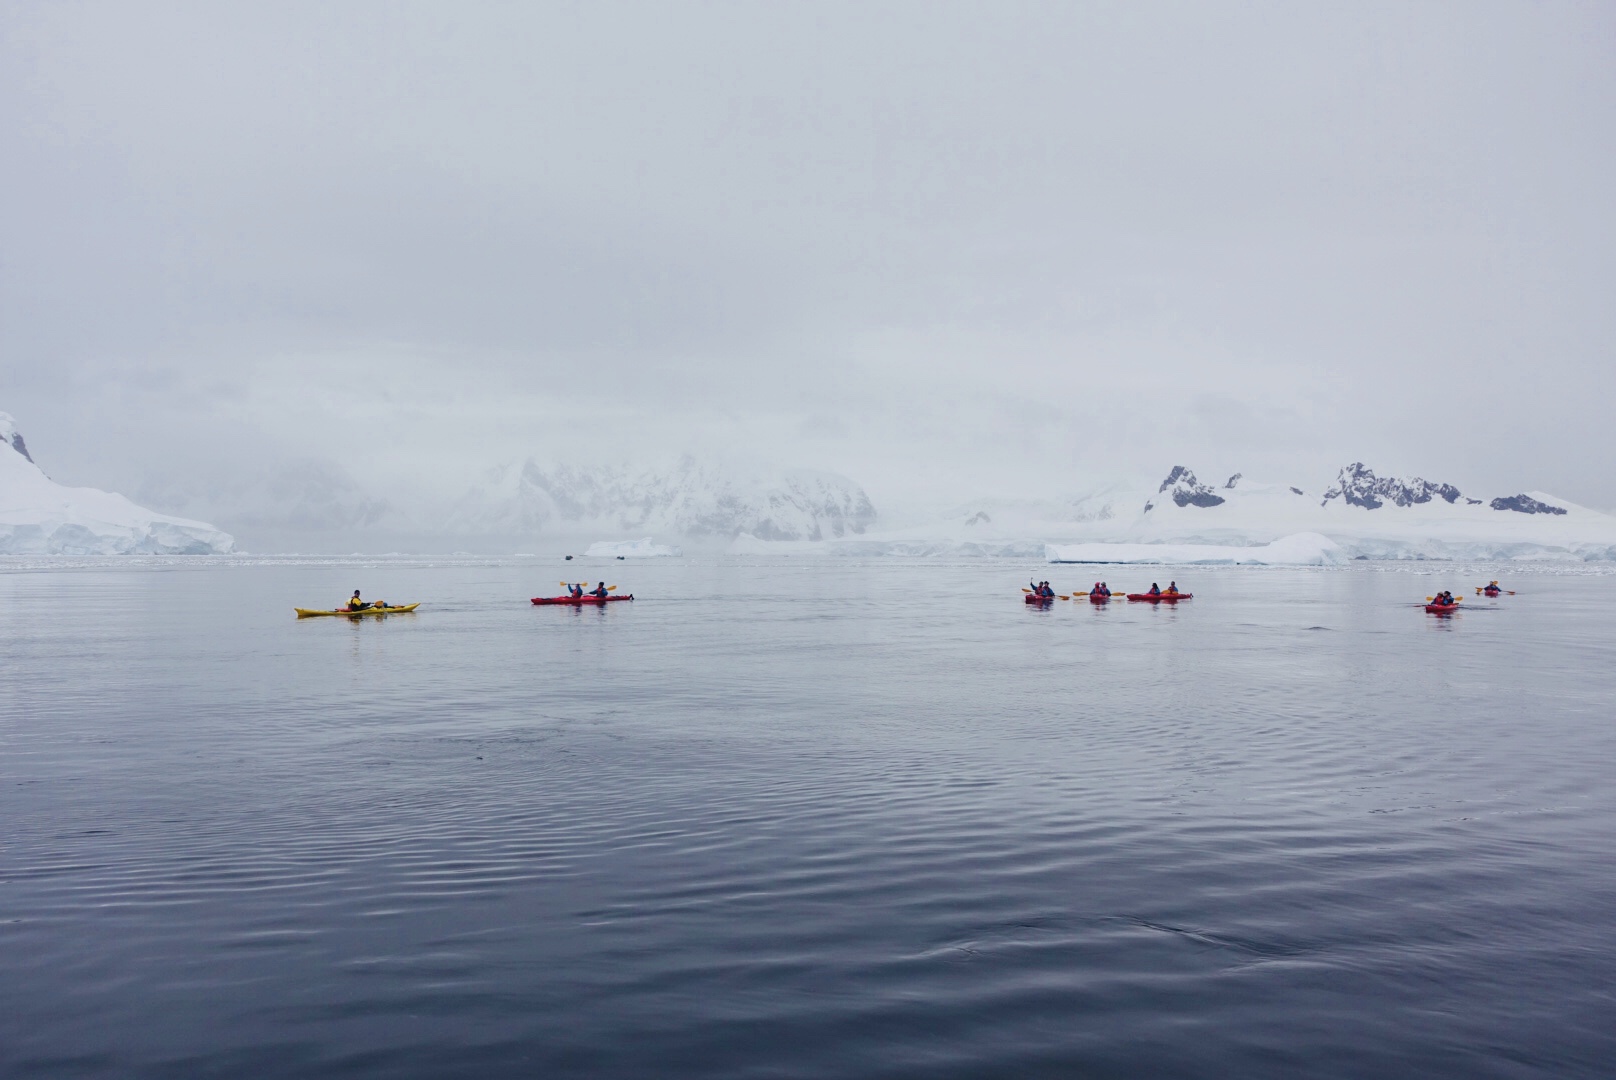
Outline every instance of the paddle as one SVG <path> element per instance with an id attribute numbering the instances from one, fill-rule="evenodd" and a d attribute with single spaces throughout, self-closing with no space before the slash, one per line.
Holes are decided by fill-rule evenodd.
<path id="1" fill-rule="evenodd" d="M 1499 589 L 1498 592 L 1503 594 L 1512 595 L 1516 594 L 1514 590 L 1505 590 Z M 1479 595 L 1484 592 L 1485 587 L 1475 587 L 1475 592 Z"/>

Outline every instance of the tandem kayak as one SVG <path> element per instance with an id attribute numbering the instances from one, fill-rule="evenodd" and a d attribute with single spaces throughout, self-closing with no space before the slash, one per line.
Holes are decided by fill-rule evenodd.
<path id="1" fill-rule="evenodd" d="M 635 598 L 631 594 L 615 596 L 602 597 L 587 596 L 574 598 L 570 596 L 552 597 L 536 597 L 531 599 L 532 605 L 565 605 L 580 606 L 588 604 L 602 604 L 614 601 L 631 601 Z"/>
<path id="2" fill-rule="evenodd" d="M 1429 613 L 1438 614 L 1449 614 L 1460 609 L 1461 604 L 1441 604 L 1431 603 L 1425 605 L 1425 611 Z"/>
<path id="3" fill-rule="evenodd" d="M 1486 597 L 1495 598 L 1501 595 L 1503 590 L 1493 589 L 1483 589 L 1482 592 Z"/>
<path id="4" fill-rule="evenodd" d="M 1108 603 L 1113 597 L 1112 595 L 1099 595 L 1090 593 L 1087 597 L 1091 603 L 1098 604 Z"/>
<path id="5" fill-rule="evenodd" d="M 1033 594 L 1029 594 L 1024 597 L 1025 603 L 1038 605 L 1045 604 L 1052 604 L 1055 598 L 1040 596 Z"/>
<path id="6" fill-rule="evenodd" d="M 345 616 L 349 617 L 380 616 L 391 614 L 413 612 L 418 606 L 418 602 L 406 605 L 371 607 L 355 611 L 344 608 L 338 609 L 310 609 L 294 608 L 298 618 L 325 616 Z"/>
<path id="7" fill-rule="evenodd" d="M 1192 598 L 1193 593 L 1157 594 L 1142 593 L 1138 594 L 1127 594 L 1128 601 L 1157 602 L 1175 602 Z"/>

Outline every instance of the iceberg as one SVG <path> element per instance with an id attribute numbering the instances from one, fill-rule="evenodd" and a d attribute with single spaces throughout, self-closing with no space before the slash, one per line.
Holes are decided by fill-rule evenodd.
<path id="1" fill-rule="evenodd" d="M 0 413 L 0 478 L 0 555 L 228 554 L 234 550 L 234 538 L 207 523 L 165 515 L 145 509 L 121 495 L 90 488 L 66 487 L 51 480 L 33 461 L 11 415 Z"/>
<path id="2" fill-rule="evenodd" d="M 1200 565 L 1319 566 L 1341 565 L 1349 558 L 1342 548 L 1329 538 L 1317 533 L 1298 533 L 1258 546 L 1195 544 L 1090 543 L 1070 545 L 1046 545 L 1046 559 L 1052 563 Z"/>
<path id="3" fill-rule="evenodd" d="M 679 548 L 654 543 L 652 538 L 647 537 L 640 540 L 630 541 L 599 541 L 592 544 L 585 552 L 585 557 L 602 558 L 623 558 L 677 557 L 682 554 Z"/>

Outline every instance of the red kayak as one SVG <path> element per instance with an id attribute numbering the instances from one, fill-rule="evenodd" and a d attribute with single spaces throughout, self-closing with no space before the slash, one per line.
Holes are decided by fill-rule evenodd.
<path id="1" fill-rule="evenodd" d="M 532 605 L 565 605 L 580 606 L 588 604 L 602 604 L 614 601 L 631 601 L 635 598 L 631 594 L 617 596 L 597 597 L 588 595 L 577 598 L 569 596 L 551 597 L 536 597 L 531 599 Z"/>
<path id="2" fill-rule="evenodd" d="M 1193 594 L 1189 593 L 1165 594 L 1157 594 L 1142 593 L 1138 594 L 1127 594 L 1128 601 L 1159 602 L 1175 602 L 1192 598 Z"/>
<path id="3" fill-rule="evenodd" d="M 1495 598 L 1501 595 L 1502 590 L 1484 589 L 1483 594 L 1488 597 Z"/>
<path id="4" fill-rule="evenodd" d="M 1098 604 L 1103 604 L 1108 602 L 1113 598 L 1111 595 L 1095 594 L 1090 593 L 1088 598 L 1091 603 Z"/>
<path id="5" fill-rule="evenodd" d="M 1055 598 L 1039 596 L 1034 594 L 1029 594 L 1024 597 L 1025 603 L 1030 604 L 1052 604 Z"/>
<path id="6" fill-rule="evenodd" d="M 1442 604 L 1431 603 L 1424 606 L 1427 613 L 1439 614 L 1449 614 L 1459 610 L 1461 604 Z"/>

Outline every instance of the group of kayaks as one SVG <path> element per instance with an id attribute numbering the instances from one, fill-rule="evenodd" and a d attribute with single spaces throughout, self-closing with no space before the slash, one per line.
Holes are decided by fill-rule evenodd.
<path id="1" fill-rule="evenodd" d="M 1454 596 L 1451 592 L 1440 592 L 1434 596 L 1426 598 L 1424 609 L 1428 614 L 1449 615 L 1460 610 L 1464 596 Z M 1476 595 L 1491 598 L 1496 598 L 1502 595 L 1515 595 L 1514 590 L 1504 590 L 1496 580 L 1485 586 L 1474 587 Z"/>
<path id="2" fill-rule="evenodd" d="M 420 604 L 393 605 L 383 602 L 367 603 L 360 601 L 357 589 L 348 606 L 331 609 L 294 609 L 298 618 L 325 616 L 359 618 L 414 612 Z M 610 602 L 634 600 L 633 594 L 609 595 L 618 586 L 599 586 L 609 594 L 603 595 L 597 592 L 582 592 L 582 585 L 560 583 L 569 590 L 567 595 L 551 597 L 531 597 L 531 605 L 568 605 L 572 606 L 603 605 Z"/>
<path id="3" fill-rule="evenodd" d="M 1152 591 L 1139 593 L 1113 593 L 1108 588 L 1092 590 L 1085 597 L 1094 604 L 1105 604 L 1115 600 L 1125 599 L 1131 602 L 1166 603 L 1170 604 L 1193 598 L 1193 593 L 1178 591 L 1176 584 L 1163 591 L 1153 584 Z M 1031 588 L 1023 588 L 1025 604 L 1034 605 L 1048 605 L 1057 600 L 1083 600 L 1086 594 L 1076 593 L 1068 595 L 1055 593 L 1045 582 Z"/>

